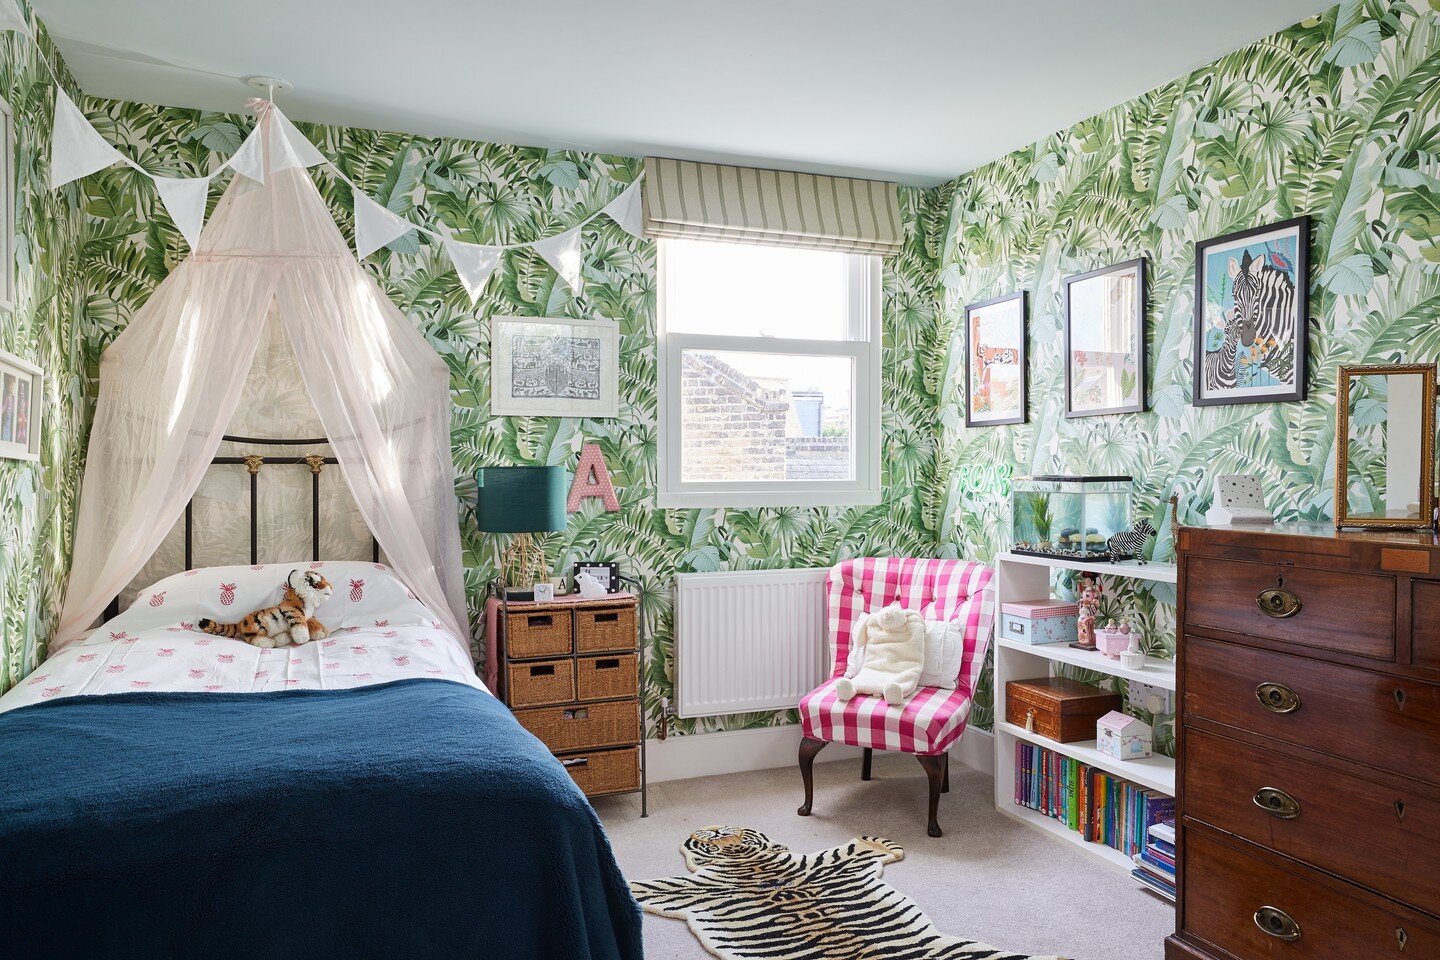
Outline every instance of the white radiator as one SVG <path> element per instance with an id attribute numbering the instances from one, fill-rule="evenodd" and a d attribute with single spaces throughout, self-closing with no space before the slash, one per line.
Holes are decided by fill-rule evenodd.
<path id="1" fill-rule="evenodd" d="M 795 708 L 801 697 L 819 685 L 829 673 L 824 584 L 827 568 L 686 574 L 676 576 L 676 706 L 681 717 L 694 717 Z"/>

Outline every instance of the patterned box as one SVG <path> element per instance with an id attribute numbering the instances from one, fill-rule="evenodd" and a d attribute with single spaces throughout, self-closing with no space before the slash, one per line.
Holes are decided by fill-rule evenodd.
<path id="1" fill-rule="evenodd" d="M 1003 638 L 1033 645 L 1056 643 L 1069 643 L 1077 640 L 1077 628 L 1078 608 L 1075 603 L 1056 599 L 1008 602 L 1002 605 L 1000 631 Z"/>

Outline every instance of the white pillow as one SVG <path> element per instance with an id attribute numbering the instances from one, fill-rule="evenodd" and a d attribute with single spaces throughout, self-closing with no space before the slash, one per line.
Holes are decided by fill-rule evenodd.
<path id="1" fill-rule="evenodd" d="M 926 635 L 925 662 L 919 681 L 920 686 L 930 686 L 945 689 L 955 689 L 964 657 L 965 624 L 959 620 L 946 621 L 925 621 Z"/>

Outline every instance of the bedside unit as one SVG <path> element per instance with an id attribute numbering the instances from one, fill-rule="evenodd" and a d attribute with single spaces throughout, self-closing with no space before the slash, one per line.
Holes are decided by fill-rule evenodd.
<path id="1" fill-rule="evenodd" d="M 641 694 L 644 671 L 638 598 L 626 592 L 594 599 L 566 596 L 547 602 L 508 602 L 494 595 L 487 601 L 487 686 L 511 708 L 520 723 L 552 751 L 588 797 L 640 792 L 643 817 L 647 815 L 643 702 Z"/>

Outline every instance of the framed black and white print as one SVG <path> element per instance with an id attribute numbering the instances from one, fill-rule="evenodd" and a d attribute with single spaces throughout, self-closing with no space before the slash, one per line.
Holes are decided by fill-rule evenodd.
<path id="1" fill-rule="evenodd" d="M 563 417 L 613 417 L 619 414 L 618 387 L 618 324 L 608 320 L 528 318 L 496 316 L 491 320 L 491 413 L 497 416 Z"/>
<path id="2" fill-rule="evenodd" d="M 1066 416 L 1070 418 L 1145 411 L 1146 407 L 1146 355 L 1145 338 L 1146 262 L 1139 258 L 1064 279 L 1064 339 Z"/>
<path id="3" fill-rule="evenodd" d="M 1026 339 L 1028 298 L 1025 291 L 968 305 L 965 309 L 966 359 L 966 427 L 1025 423 L 1027 411 Z"/>
<path id="4" fill-rule="evenodd" d="M 1308 351 L 1308 277 L 1309 217 L 1301 217 L 1204 241 L 1196 244 L 1193 373 L 1193 402 L 1195 406 L 1304 400 Z"/>

